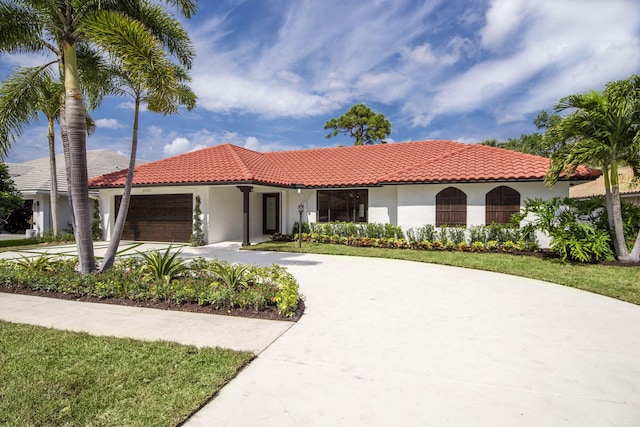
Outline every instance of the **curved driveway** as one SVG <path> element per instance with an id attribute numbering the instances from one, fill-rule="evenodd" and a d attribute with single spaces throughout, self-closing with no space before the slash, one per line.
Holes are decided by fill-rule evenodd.
<path id="1" fill-rule="evenodd" d="M 112 335 L 171 339 L 200 345 L 237 338 L 247 347 L 264 351 L 186 424 L 190 426 L 511 426 L 640 427 L 640 307 L 571 288 L 500 274 L 434 265 L 382 259 L 238 251 L 236 245 L 215 245 L 201 248 L 182 247 L 184 257 L 203 256 L 266 265 L 277 263 L 287 266 L 299 281 L 307 306 L 304 316 L 296 324 L 131 308 L 27 298 L 29 306 L 19 307 L 15 296 L 0 295 L 0 318 Z M 67 255 L 75 249 L 70 246 L 46 250 Z M 146 250 L 155 246 L 147 244 L 134 250 Z M 16 257 L 20 254 L 3 253 L 1 257 Z M 22 254 L 36 254 L 35 249 Z"/>
<path id="2" fill-rule="evenodd" d="M 217 251 L 220 259 L 268 264 L 274 262 L 287 266 L 298 279 L 307 304 L 305 315 L 221 391 L 188 425 L 267 426 L 353 426 L 360 425 L 383 426 L 627 426 L 640 426 L 640 307 L 601 296 L 553 284 L 494 273 L 434 265 L 382 259 L 228 251 Z"/>

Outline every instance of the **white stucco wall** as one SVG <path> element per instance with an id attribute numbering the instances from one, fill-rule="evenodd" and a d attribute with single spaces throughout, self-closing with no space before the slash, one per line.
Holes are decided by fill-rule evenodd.
<path id="1" fill-rule="evenodd" d="M 405 230 L 412 227 L 418 227 L 428 224 L 435 224 L 435 198 L 437 193 L 450 186 L 456 187 L 467 194 L 467 226 L 480 225 L 485 225 L 485 197 L 488 192 L 497 187 L 505 185 L 519 192 L 522 206 L 525 200 L 529 198 L 536 198 L 549 199 L 556 196 L 561 197 L 568 197 L 568 183 L 562 181 L 552 188 L 548 188 L 541 182 L 495 183 L 440 184 L 398 186 L 398 220 L 397 224 L 402 226 Z"/>
<path id="2" fill-rule="evenodd" d="M 37 230 L 37 235 L 42 236 L 47 232 L 52 230 L 52 219 L 51 215 L 52 211 L 50 201 L 50 196 L 48 192 L 31 193 L 23 195 L 23 199 L 32 201 L 33 217 L 33 229 Z M 71 211 L 67 195 L 58 197 L 58 231 L 62 232 L 70 228 L 71 220 Z"/>
<path id="3" fill-rule="evenodd" d="M 371 223 L 384 223 L 397 224 L 398 219 L 397 214 L 398 211 L 397 186 L 387 186 L 385 187 L 378 187 L 369 189 L 368 194 L 368 202 L 369 206 L 368 215 L 368 221 Z"/>

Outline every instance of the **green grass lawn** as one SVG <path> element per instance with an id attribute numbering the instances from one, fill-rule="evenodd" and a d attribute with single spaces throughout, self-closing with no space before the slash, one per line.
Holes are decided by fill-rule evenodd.
<path id="1" fill-rule="evenodd" d="M 26 426 L 81 425 L 173 426 L 181 422 L 205 403 L 245 365 L 254 357 L 252 353 L 213 348 L 199 348 L 160 341 L 151 342 L 92 336 L 85 334 L 10 323 L 0 321 L 0 425 Z"/>
<path id="2" fill-rule="evenodd" d="M 497 272 L 547 281 L 588 291 L 636 304 L 640 304 L 640 267 L 627 267 L 592 264 L 574 264 L 555 259 L 545 259 L 529 256 L 494 253 L 477 253 L 450 251 L 423 251 L 404 249 L 365 248 L 331 244 L 303 243 L 301 250 L 296 242 L 274 242 L 270 241 L 250 246 L 243 249 L 326 254 L 388 258 L 446 265 Z"/>

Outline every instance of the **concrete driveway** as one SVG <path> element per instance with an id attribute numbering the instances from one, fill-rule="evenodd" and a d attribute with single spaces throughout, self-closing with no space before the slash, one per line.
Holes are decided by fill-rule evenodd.
<path id="1" fill-rule="evenodd" d="M 185 257 L 205 256 L 267 265 L 275 262 L 286 266 L 298 279 L 307 304 L 306 314 L 263 352 L 186 424 L 190 426 L 391 426 L 619 426 L 637 427 L 640 423 L 640 307 L 590 293 L 543 282 L 486 272 L 392 260 L 240 251 L 234 244 L 182 249 Z"/>

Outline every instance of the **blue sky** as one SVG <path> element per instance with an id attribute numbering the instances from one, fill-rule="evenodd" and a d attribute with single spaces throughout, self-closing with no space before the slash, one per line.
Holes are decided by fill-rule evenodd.
<path id="1" fill-rule="evenodd" d="M 299 0 L 222 0 L 214 2 L 202 1 L 194 18 L 184 23 L 194 43 L 197 58 L 191 72 L 193 89 L 198 98 L 198 108 L 172 116 L 163 116 L 145 111 L 141 114 L 139 159 L 154 160 L 221 143 L 233 143 L 259 152 L 352 144 L 351 138 L 325 138 L 324 122 L 341 115 L 356 103 L 363 103 L 386 116 L 392 124 L 391 141 L 449 139 L 472 144 L 488 138 L 506 139 L 535 131 L 532 121 L 539 110 L 552 108 L 562 96 L 594 89 L 601 90 L 607 82 L 640 73 L 640 2 L 636 0 L 428 0 L 416 1 L 394 0 Z M 88 149 L 105 148 L 129 154 L 133 113 L 130 99 L 113 97 L 92 114 L 99 128 L 88 140 Z M 26 130 L 23 140 L 10 151 L 7 162 L 19 162 L 47 156 L 46 125 L 43 119 Z M 4 78 L 15 66 L 42 63 L 41 58 L 17 55 L 0 57 L 0 77 Z"/>

